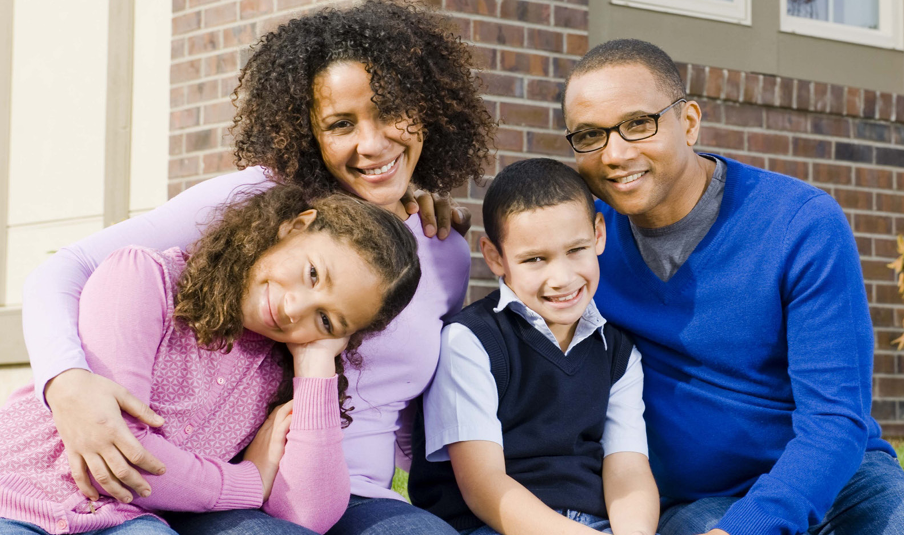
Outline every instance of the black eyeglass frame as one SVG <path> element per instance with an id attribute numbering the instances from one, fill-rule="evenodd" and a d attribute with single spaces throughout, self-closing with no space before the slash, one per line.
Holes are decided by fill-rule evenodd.
<path id="1" fill-rule="evenodd" d="M 623 139 L 628 142 L 638 141 L 652 137 L 658 133 L 658 124 L 659 118 L 676 105 L 682 102 L 686 103 L 687 99 L 683 97 L 675 101 L 659 112 L 631 117 L 622 121 L 611 127 L 598 127 L 585 129 L 575 132 L 566 134 L 566 139 L 574 151 L 578 153 L 589 153 L 603 150 L 608 144 L 612 131 L 615 130 L 619 135 Z M 651 134 L 641 137 L 633 139 L 629 139 L 620 131 L 620 126 L 631 121 L 647 118 L 653 118 L 655 129 Z M 573 143 L 572 138 L 577 135 L 590 131 L 604 131 L 606 135 L 605 143 L 600 147 L 588 150 L 580 150 L 575 147 Z"/>

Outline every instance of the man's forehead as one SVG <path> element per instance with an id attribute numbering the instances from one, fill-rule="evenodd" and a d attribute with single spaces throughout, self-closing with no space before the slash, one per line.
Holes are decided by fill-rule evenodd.
<path id="1" fill-rule="evenodd" d="M 639 113 L 652 113 L 657 111 L 660 100 L 667 99 L 650 70 L 641 64 L 626 64 L 606 66 L 590 71 L 574 75 L 569 82 L 564 101 L 565 118 L 570 130 L 577 126 L 573 123 L 589 121 L 597 126 L 607 125 Z"/>

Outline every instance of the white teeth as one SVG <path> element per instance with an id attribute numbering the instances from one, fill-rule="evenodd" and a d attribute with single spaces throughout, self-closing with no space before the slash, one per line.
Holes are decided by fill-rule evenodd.
<path id="1" fill-rule="evenodd" d="M 640 178 L 645 172 L 641 172 L 612 180 L 620 184 L 624 184 L 632 182 Z"/>
<path id="2" fill-rule="evenodd" d="M 579 289 L 566 296 L 557 298 L 549 297 L 548 299 L 553 302 L 561 302 L 568 301 L 575 298 L 579 292 L 581 290 Z"/>
<path id="3" fill-rule="evenodd" d="M 389 163 L 379 168 L 369 169 L 359 169 L 363 174 L 368 175 L 376 175 L 385 173 L 393 167 L 397 161 L 398 157 L 396 159 Z"/>

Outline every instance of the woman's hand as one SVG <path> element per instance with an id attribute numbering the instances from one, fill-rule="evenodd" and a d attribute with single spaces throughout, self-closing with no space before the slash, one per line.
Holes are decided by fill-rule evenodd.
<path id="1" fill-rule="evenodd" d="M 438 236 L 441 240 L 449 236 L 450 227 L 463 236 L 467 233 L 471 225 L 470 221 L 471 217 L 470 211 L 458 205 L 450 195 L 437 195 L 424 190 L 415 190 L 410 185 L 405 195 L 401 200 L 408 214 L 412 215 L 418 212 L 420 216 L 424 233 L 428 237 Z"/>
<path id="2" fill-rule="evenodd" d="M 328 378 L 336 375 L 335 357 L 343 351 L 347 345 L 349 337 L 330 339 L 323 339 L 305 344 L 286 344 L 294 360 L 295 377 L 309 377 Z"/>
<path id="3" fill-rule="evenodd" d="M 64 444 L 73 477 L 80 491 L 91 500 L 99 499 L 98 490 L 93 486 L 88 475 L 88 469 L 106 493 L 124 503 L 132 501 L 131 488 L 141 496 L 150 496 L 151 487 L 135 467 L 157 475 L 164 474 L 165 466 L 141 445 L 123 420 L 122 410 L 150 426 L 159 428 L 165 421 L 145 404 L 122 387 L 109 379 L 82 369 L 70 369 L 53 378 L 45 388 L 45 397 L 53 413 L 54 422 Z"/>
<path id="4" fill-rule="evenodd" d="M 279 465 L 285 451 L 286 439 L 292 419 L 292 400 L 274 409 L 258 431 L 254 439 L 246 449 L 243 459 L 252 462 L 259 470 L 263 485 L 263 502 L 268 500 L 278 471 Z"/>

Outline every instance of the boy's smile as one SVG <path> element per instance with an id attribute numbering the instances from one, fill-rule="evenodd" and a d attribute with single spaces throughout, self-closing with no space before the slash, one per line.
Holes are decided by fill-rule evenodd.
<path id="1" fill-rule="evenodd" d="M 597 256 L 602 253 L 605 243 L 605 234 L 602 216 L 596 213 L 595 221 L 590 221 L 585 203 L 575 201 L 513 214 L 505 217 L 500 238 L 502 249 L 501 255 L 487 238 L 482 238 L 481 247 L 488 265 L 497 276 L 503 276 L 506 284 L 525 305 L 543 317 L 562 348 L 568 347 L 578 321 L 595 293 L 599 280 L 599 268 Z"/>

